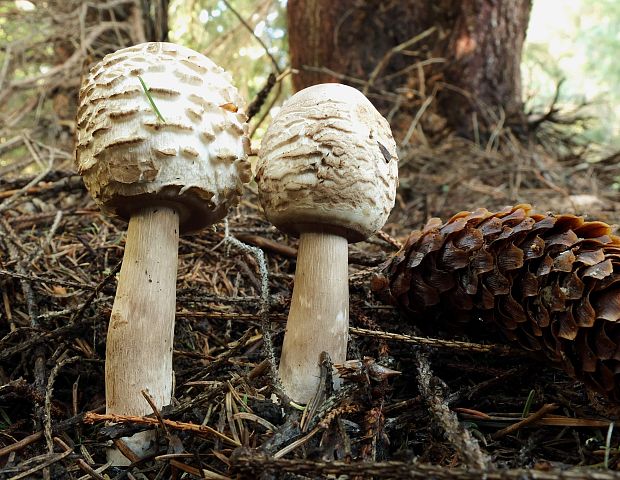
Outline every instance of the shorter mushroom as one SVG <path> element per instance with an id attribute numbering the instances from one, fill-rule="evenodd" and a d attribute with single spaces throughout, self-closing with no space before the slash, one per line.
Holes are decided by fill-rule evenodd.
<path id="1" fill-rule="evenodd" d="M 383 226 L 394 204 L 398 179 L 398 164 L 396 146 L 388 123 L 364 95 L 354 88 L 339 84 L 321 84 L 304 89 L 293 96 L 285 103 L 264 136 L 260 150 L 257 177 L 260 200 L 268 219 L 283 232 L 299 237 L 299 245 L 295 281 L 279 369 L 280 376 L 287 393 L 296 402 L 307 403 L 315 392 L 319 382 L 319 355 L 326 350 L 334 363 L 343 363 L 346 359 L 349 313 L 348 276 L 348 243 L 361 241 L 372 235 Z"/>
<path id="2" fill-rule="evenodd" d="M 129 221 L 125 252 L 110 320 L 106 348 L 106 413 L 145 415 L 154 413 L 140 391 L 147 390 L 158 408 L 170 404 L 173 385 L 172 360 L 179 232 L 195 231 L 219 221 L 236 202 L 249 175 L 245 114 L 238 107 L 242 102 L 228 74 L 206 57 L 187 48 L 168 43 L 147 43 L 120 50 L 107 56 L 91 70 L 81 89 L 78 116 L 77 168 L 96 203 L 105 211 Z M 126 441 L 139 457 L 144 455 L 154 435 L 150 432 Z M 115 449 L 110 449 L 108 458 L 117 466 L 128 461 Z"/>

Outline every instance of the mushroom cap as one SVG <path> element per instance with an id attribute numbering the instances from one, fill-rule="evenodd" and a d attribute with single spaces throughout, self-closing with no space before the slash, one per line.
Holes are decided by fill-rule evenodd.
<path id="1" fill-rule="evenodd" d="M 179 212 L 181 231 L 192 231 L 217 222 L 225 216 L 230 206 L 236 204 L 242 191 L 242 184 L 250 180 L 250 169 L 247 157 L 249 142 L 243 102 L 228 73 L 204 56 L 188 48 L 170 43 L 152 42 L 125 48 L 108 55 L 91 69 L 80 90 L 80 103 L 77 116 L 77 135 L 76 160 L 77 168 L 96 203 L 106 212 L 128 220 L 132 213 L 147 206 L 171 206 Z M 150 103 L 145 86 L 155 106 Z"/>
<path id="2" fill-rule="evenodd" d="M 304 232 L 326 232 L 344 236 L 350 243 L 367 239 L 383 226 L 394 204 L 398 179 L 398 163 L 396 146 L 388 123 L 363 94 L 354 88 L 340 84 L 329 83 L 309 87 L 293 95 L 281 108 L 263 138 L 259 156 L 257 175 L 260 201 L 268 219 L 282 231 L 297 236 Z"/>

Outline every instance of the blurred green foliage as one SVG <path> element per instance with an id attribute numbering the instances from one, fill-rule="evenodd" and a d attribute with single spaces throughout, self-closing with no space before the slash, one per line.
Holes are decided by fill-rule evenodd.
<path id="1" fill-rule="evenodd" d="M 568 127 L 574 133 L 582 135 L 584 140 L 597 143 L 615 150 L 620 147 L 620 64 L 616 59 L 620 48 L 620 2 L 616 0 L 575 0 L 560 2 L 556 0 L 534 0 L 522 63 L 523 93 L 530 109 L 544 111 L 552 101 L 557 84 L 563 79 L 558 99 L 560 107 L 567 112 L 578 110 L 580 115 L 591 117 L 589 122 Z"/>
<path id="2" fill-rule="evenodd" d="M 257 38 L 261 40 L 281 70 L 288 66 L 288 53 L 286 33 L 286 0 L 233 0 L 229 2 L 220 0 L 172 0 L 170 4 L 170 41 L 181 43 L 202 53 L 233 74 L 233 81 L 249 103 L 265 84 L 270 73 L 277 73 L 271 59 Z M 243 19 L 244 23 L 239 20 L 233 9 Z"/>

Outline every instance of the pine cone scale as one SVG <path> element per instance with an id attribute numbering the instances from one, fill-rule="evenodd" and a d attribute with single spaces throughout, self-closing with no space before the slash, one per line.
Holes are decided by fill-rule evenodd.
<path id="1" fill-rule="evenodd" d="M 524 260 L 529 261 L 541 257 L 544 253 L 545 242 L 539 235 L 535 235 L 532 239 L 525 241 L 522 247 L 524 252 Z"/>
<path id="2" fill-rule="evenodd" d="M 577 300 L 582 298 L 585 286 L 584 282 L 580 279 L 576 272 L 571 272 L 571 274 L 565 277 L 563 281 L 562 287 L 561 287 L 565 295 L 568 300 Z"/>
<path id="3" fill-rule="evenodd" d="M 575 309 L 575 314 L 577 318 L 577 322 L 578 326 L 582 327 L 587 328 L 594 326 L 595 321 L 597 317 L 597 313 L 591 304 L 589 300 L 588 296 L 584 296 L 580 301 Z"/>
<path id="4" fill-rule="evenodd" d="M 523 251 L 510 242 L 504 249 L 499 252 L 498 257 L 498 266 L 501 271 L 505 272 L 522 268 L 524 264 L 524 256 Z"/>
<path id="5" fill-rule="evenodd" d="M 599 263 L 586 268 L 583 274 L 584 277 L 591 277 L 600 280 L 602 280 L 607 277 L 613 273 L 613 265 L 611 259 L 607 259 Z"/>
<path id="6" fill-rule="evenodd" d="M 577 351 L 580 356 L 582 364 L 582 370 L 587 373 L 592 373 L 596 372 L 597 364 L 599 358 L 598 352 L 596 353 L 592 350 L 588 344 L 588 333 L 582 335 L 577 343 Z"/>
<path id="7" fill-rule="evenodd" d="M 611 340 L 607 335 L 605 328 L 606 322 L 604 321 L 599 322 L 595 337 L 595 347 L 596 355 L 602 360 L 607 360 L 614 359 L 620 360 L 620 350 L 614 341 Z M 614 367 L 620 372 L 620 364 Z M 618 355 L 618 359 L 614 357 Z"/>
<path id="8" fill-rule="evenodd" d="M 455 246 L 453 242 L 447 242 L 443 250 L 439 259 L 440 264 L 448 271 L 454 271 L 463 268 L 468 265 L 469 259 L 469 252 Z"/>
<path id="9" fill-rule="evenodd" d="M 567 340 L 574 340 L 577 336 L 579 329 L 577 324 L 573 316 L 572 312 L 568 311 L 569 312 L 564 311 L 557 314 L 557 321 L 558 327 L 556 335 L 558 337 Z"/>
<path id="10" fill-rule="evenodd" d="M 593 310 L 596 310 L 597 318 L 610 322 L 618 322 L 620 319 L 620 285 L 618 287 L 606 292 L 594 301 Z"/>

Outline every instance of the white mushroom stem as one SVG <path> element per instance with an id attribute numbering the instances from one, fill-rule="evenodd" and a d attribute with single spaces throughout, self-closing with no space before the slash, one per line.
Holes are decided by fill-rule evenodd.
<path id="1" fill-rule="evenodd" d="M 109 325 L 107 340 L 105 372 L 106 396 L 106 412 L 127 415 L 146 415 L 154 413 L 140 391 L 147 390 L 158 408 L 170 404 L 173 382 L 172 359 L 175 313 L 177 266 L 179 234 L 179 216 L 175 210 L 167 207 L 153 207 L 141 210 L 132 216 L 129 223 L 125 251 Z M 129 442 L 131 447 L 142 447 L 136 452 L 139 457 L 148 448 L 155 432 L 149 432 L 151 438 L 147 435 Z M 110 450 L 108 456 L 116 465 L 128 463 L 118 451 Z M 142 446 L 134 444 L 142 442 Z"/>
<path id="2" fill-rule="evenodd" d="M 279 374 L 286 392 L 295 402 L 307 403 L 315 393 L 319 382 L 319 356 L 322 351 L 328 352 L 333 363 L 343 363 L 346 359 L 349 316 L 348 271 L 348 243 L 345 237 L 324 233 L 302 233 L 300 237 L 294 286 L 280 363 Z"/>

